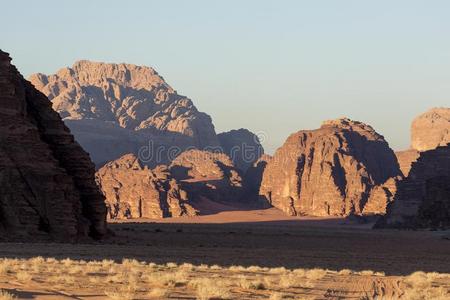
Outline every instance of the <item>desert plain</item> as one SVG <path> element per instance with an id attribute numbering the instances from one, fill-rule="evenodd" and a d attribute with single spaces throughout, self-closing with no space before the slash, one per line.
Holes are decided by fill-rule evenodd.
<path id="1" fill-rule="evenodd" d="M 161 220 L 141 219 L 110 222 L 109 227 L 115 234 L 100 243 L 89 240 L 78 244 L 32 243 L 2 243 L 0 247 L 0 287 L 5 293 L 0 299 L 11 299 L 8 294 L 21 299 L 400 299 L 448 299 L 450 288 L 450 243 L 448 231 L 373 230 L 371 220 L 287 216 L 274 208 L 264 210 L 238 211 L 231 210 L 209 215 Z"/>

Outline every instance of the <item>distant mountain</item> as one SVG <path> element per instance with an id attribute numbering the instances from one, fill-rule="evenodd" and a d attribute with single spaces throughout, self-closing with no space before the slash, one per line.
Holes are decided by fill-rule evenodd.
<path id="1" fill-rule="evenodd" d="M 404 176 L 408 176 L 412 163 L 414 163 L 420 155 L 421 152 L 435 149 L 440 146 L 446 146 L 450 141 L 450 108 L 441 107 L 439 108 L 432 108 L 416 117 L 411 124 L 411 149 L 396 152 L 397 157 Z"/>
<path id="2" fill-rule="evenodd" d="M 192 147 L 200 149 L 220 146 L 210 116 L 198 111 L 189 98 L 178 95 L 153 68 L 128 64 L 114 64 L 84 61 L 77 61 L 71 68 L 63 68 L 53 75 L 33 74 L 29 79 L 37 89 L 44 93 L 53 102 L 53 108 L 59 113 L 78 141 L 90 154 L 98 167 L 127 153 L 139 154 L 140 160 L 153 166 L 162 163 L 168 163 L 183 150 Z"/>

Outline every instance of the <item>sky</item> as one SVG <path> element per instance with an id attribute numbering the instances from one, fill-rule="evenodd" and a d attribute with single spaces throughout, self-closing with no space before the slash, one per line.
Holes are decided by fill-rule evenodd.
<path id="1" fill-rule="evenodd" d="M 11 54 L 14 63 L 25 77 L 37 72 L 51 74 L 81 59 L 118 63 L 122 62 L 153 66 L 178 93 L 190 97 L 199 109 L 211 115 L 217 132 L 238 128 L 247 128 L 262 137 L 266 152 L 271 153 L 282 144 L 288 135 L 299 130 L 319 128 L 323 120 L 339 118 L 344 116 L 370 124 L 385 137 L 394 150 L 408 149 L 410 142 L 410 123 L 414 117 L 432 107 L 450 106 L 450 0 L 376 0 L 252 1 L 172 0 L 120 1 L 108 0 L 47 1 L 1 0 L 2 14 L 0 21 L 0 49 Z"/>

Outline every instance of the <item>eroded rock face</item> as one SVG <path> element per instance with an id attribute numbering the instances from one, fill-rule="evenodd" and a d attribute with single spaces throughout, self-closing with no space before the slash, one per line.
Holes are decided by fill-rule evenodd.
<path id="1" fill-rule="evenodd" d="M 377 223 L 376 227 L 415 228 L 450 228 L 450 145 L 438 147 L 438 148 L 420 153 L 420 157 L 414 162 L 407 178 L 399 183 L 395 199 L 389 206 L 386 216 Z"/>
<path id="2" fill-rule="evenodd" d="M 411 168 L 412 163 L 414 163 L 417 159 L 419 157 L 420 153 L 419 151 L 412 149 L 408 149 L 410 150 L 399 151 L 395 152 L 400 168 L 404 176 L 407 177 Z"/>
<path id="3" fill-rule="evenodd" d="M 260 200 L 259 192 L 265 168 L 272 158 L 270 155 L 264 154 L 257 160 L 253 164 L 253 165 L 248 168 L 244 176 L 244 180 L 245 198 L 252 202 L 257 203 L 263 207 L 266 207 L 268 203 L 264 198 Z"/>
<path id="4" fill-rule="evenodd" d="M 269 203 L 291 215 L 308 215 L 325 216 L 330 215 L 343 216 L 351 214 L 362 214 L 374 187 L 383 184 L 388 180 L 401 174 L 395 155 L 382 136 L 375 132 L 373 128 L 363 123 L 344 118 L 339 120 L 325 121 L 320 129 L 300 131 L 291 135 L 266 166 L 263 176 L 260 192 L 261 197 L 265 198 Z M 372 203 L 373 210 L 383 205 Z M 390 201 L 384 197 L 383 202 Z"/>
<path id="5" fill-rule="evenodd" d="M 176 179 L 181 181 L 183 187 L 188 193 L 189 199 L 194 201 L 205 199 L 221 203 L 239 203 L 243 194 L 242 176 L 240 170 L 234 167 L 233 163 L 227 155 L 222 153 L 215 153 L 207 151 L 195 150 L 189 150 L 179 155 L 170 165 L 170 172 Z"/>
<path id="6" fill-rule="evenodd" d="M 13 238 L 47 237 L 67 241 L 75 241 L 78 237 L 89 236 L 98 238 L 106 234 L 106 209 L 103 196 L 96 185 L 94 178 L 94 167 L 87 153 L 77 144 L 58 114 L 52 109 L 50 101 L 21 76 L 11 62 L 7 53 L 0 51 L 0 222 L 2 231 Z"/>
<path id="7" fill-rule="evenodd" d="M 168 148 L 174 146 L 182 150 L 191 147 L 202 148 L 220 146 L 210 117 L 206 114 L 198 111 L 190 99 L 177 94 L 152 68 L 126 64 L 111 64 L 86 61 L 78 61 L 70 68 L 64 68 L 52 75 L 35 74 L 30 77 L 31 82 L 52 101 L 53 107 L 62 117 L 80 143 L 90 154 L 97 166 L 131 152 L 139 155 L 151 166 L 169 162 L 171 158 Z"/>
<path id="8" fill-rule="evenodd" d="M 233 130 L 226 132 L 218 134 L 218 138 L 221 145 L 224 151 L 232 160 L 235 166 L 244 172 L 256 161 L 264 154 L 264 150 L 259 140 L 258 136 L 246 129 L 242 129 L 237 130 Z"/>
<path id="9" fill-rule="evenodd" d="M 106 198 L 108 213 L 108 217 L 112 219 L 157 218 L 189 216 L 196 215 L 198 212 L 189 204 L 187 194 L 180 186 L 178 182 L 171 176 L 166 166 L 159 166 L 152 170 L 147 167 L 142 165 L 134 154 L 127 154 L 122 157 L 114 161 L 108 163 L 96 172 L 96 179 L 98 184 Z"/>
<path id="10" fill-rule="evenodd" d="M 450 108 L 443 108 L 434 108 L 420 115 L 413 120 L 411 127 L 411 138 L 412 148 L 418 151 L 425 151 L 433 149 L 439 146 L 444 146 L 450 143 Z"/>

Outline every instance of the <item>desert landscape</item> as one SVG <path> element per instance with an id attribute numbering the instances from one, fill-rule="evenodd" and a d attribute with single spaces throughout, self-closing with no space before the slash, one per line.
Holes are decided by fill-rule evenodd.
<path id="1" fill-rule="evenodd" d="M 238 30 L 229 26 L 234 22 L 216 17 L 211 25 L 224 24 L 225 40 L 252 50 L 252 54 L 228 60 L 233 51 L 219 49 L 222 56 L 207 64 L 206 48 L 221 44 L 216 30 L 208 37 L 216 42 L 206 43 L 204 39 L 180 43 L 166 37 L 142 42 L 143 50 L 162 55 L 129 55 L 140 64 L 84 58 L 88 44 L 102 53 L 91 57 L 118 57 L 136 47 L 117 42 L 117 47 L 105 46 L 102 34 L 121 33 L 125 39 L 160 28 L 171 34 L 206 32 L 210 26 L 194 27 L 206 21 L 214 10 L 193 3 L 173 10 L 158 2 L 132 14 L 162 9 L 152 17 L 130 18 L 118 28 L 112 17 L 103 21 L 116 30 L 104 30 L 96 25 L 85 31 L 87 43 L 74 32 L 73 45 L 49 58 L 45 51 L 27 52 L 10 33 L 0 52 L 0 300 L 25 299 L 133 300 L 156 299 L 370 299 L 439 300 L 450 299 L 450 109 L 444 81 L 420 77 L 406 68 L 399 77 L 396 63 L 382 62 L 389 71 L 376 80 L 371 77 L 379 74 L 355 55 L 323 64 L 322 47 L 313 47 L 308 59 L 315 61 L 316 69 L 309 73 L 295 66 L 304 57 L 290 54 L 261 57 L 260 53 L 273 54 L 277 44 L 259 40 L 261 31 L 281 43 L 295 44 L 302 39 L 283 39 L 279 33 L 288 29 L 292 38 L 303 32 L 304 39 L 321 27 L 285 26 L 274 34 L 270 30 L 285 22 L 304 22 L 291 13 L 315 6 L 295 3 L 280 7 L 264 1 L 259 7 L 242 5 L 242 11 L 259 11 L 279 21 L 269 27 L 252 13 L 240 18 L 241 9 L 230 14 L 242 25 Z M 391 33 L 376 19 L 361 20 L 347 10 L 348 18 L 324 22 L 349 34 L 360 29 L 348 20 L 368 26 L 369 22 L 386 35 Z M 99 9 L 75 4 L 65 17 L 88 16 Z M 193 100 L 168 83 L 172 75 L 184 90 L 200 98 L 209 90 L 208 101 Z M 250 21 L 264 26 L 265 31 L 255 25 L 251 40 L 236 42 Z M 340 46 L 355 54 L 352 43 L 339 42 L 326 50 L 325 62 L 336 54 L 329 50 Z M 36 26 L 61 18 L 48 8 Z M 180 11 L 204 17 L 185 23 Z M 39 37 L 64 29 L 49 22 L 52 31 L 40 31 Z M 317 39 L 328 42 L 333 37 L 320 31 Z M 117 14 L 116 7 L 108 4 L 101 10 Z M 198 65 L 183 73 L 191 58 Z M 310 87 L 315 87 L 310 100 L 303 99 Z M 47 56 L 47 60 L 29 59 L 33 54 Z M 181 62 L 176 59 L 186 51 L 190 56 Z M 336 65 L 341 73 L 323 72 Z M 423 64 L 410 62 L 407 67 L 423 68 Z M 146 58 L 156 59 L 154 68 L 148 65 Z M 424 22 L 431 33 L 436 30 L 430 22 Z M 84 29 L 87 22 L 71 21 Z M 396 45 L 405 52 L 416 48 Z M 402 9 L 402 17 L 409 21 L 409 14 Z M 161 68 L 168 75 L 167 79 L 157 72 Z M 169 11 L 179 17 L 162 17 Z M 359 100 L 361 90 L 369 99 Z M 424 93 L 430 100 L 416 100 Z M 39 42 L 46 50 L 52 43 Z M 205 75 L 198 71 L 214 67 Z M 89 20 L 102 20 L 101 13 Z M 369 48 L 376 55 L 385 55 Z M 250 73 L 251 80 L 242 80 Z M 321 10 L 336 12 L 328 7 Z"/>

